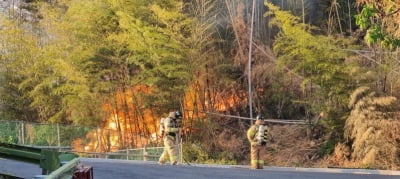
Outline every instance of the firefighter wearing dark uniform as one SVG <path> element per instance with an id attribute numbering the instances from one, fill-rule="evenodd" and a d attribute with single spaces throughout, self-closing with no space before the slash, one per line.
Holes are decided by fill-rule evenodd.
<path id="1" fill-rule="evenodd" d="M 251 169 L 263 169 L 264 164 L 264 160 L 262 158 L 262 152 L 265 148 L 266 143 L 267 141 L 268 131 L 268 127 L 264 125 L 264 118 L 262 115 L 258 115 L 256 118 L 255 124 L 250 127 L 247 132 L 247 137 L 250 143 L 251 149 Z"/>
<path id="2" fill-rule="evenodd" d="M 159 164 L 165 164 L 168 160 L 169 159 L 172 165 L 176 165 L 177 163 L 178 153 L 177 144 L 176 140 L 179 133 L 180 126 L 180 122 L 182 118 L 182 114 L 179 110 L 174 112 L 170 112 L 168 117 L 166 118 L 162 118 L 160 126 L 161 134 L 163 138 L 164 146 L 164 150 L 162 154 L 159 159 Z"/>

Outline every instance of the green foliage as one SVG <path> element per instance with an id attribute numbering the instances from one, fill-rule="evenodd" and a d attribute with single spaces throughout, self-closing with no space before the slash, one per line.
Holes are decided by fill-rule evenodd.
<path id="1" fill-rule="evenodd" d="M 372 27 L 369 29 L 368 29 L 366 34 L 364 38 L 364 39 L 369 46 L 370 46 L 375 43 L 385 38 L 381 31 L 381 28 L 378 26 L 374 25 L 374 27 Z"/>
<path id="2" fill-rule="evenodd" d="M 338 138 L 331 137 L 321 145 L 319 147 L 318 152 L 320 156 L 327 156 L 333 153 L 335 149 L 335 147 L 338 141 Z"/>
<path id="3" fill-rule="evenodd" d="M 393 49 L 400 46 L 400 38 L 397 34 L 397 30 L 396 26 L 400 23 L 397 18 L 395 11 L 395 8 L 400 8 L 398 4 L 396 6 L 394 1 L 392 2 L 385 1 L 383 2 L 363 2 L 364 6 L 359 14 L 355 15 L 356 23 L 362 30 L 367 30 L 364 38 L 368 46 L 378 43 L 385 48 Z"/>
<path id="4" fill-rule="evenodd" d="M 0 142 L 14 144 L 18 142 L 17 135 L 17 131 L 15 130 L 17 127 L 17 123 L 3 122 L 0 121 L 0 130 L 1 128 L 0 137 Z"/>
<path id="5" fill-rule="evenodd" d="M 57 146 L 59 141 L 61 146 L 72 146 L 72 142 L 77 139 L 80 138 L 95 129 L 90 127 L 76 126 L 61 125 L 47 124 L 31 123 L 14 121 L 6 121 L 0 120 L 0 142 L 19 144 L 42 146 Z"/>
<path id="6" fill-rule="evenodd" d="M 1 17 L 0 23 L 2 27 L 0 30 L 1 35 L 0 38 L 0 44 L 1 48 L 0 53 L 0 96 L 1 100 L 0 101 L 1 110 L 0 115 L 4 120 L 34 120 L 37 116 L 37 111 L 29 107 L 29 105 L 32 101 L 23 89 L 19 89 L 19 85 L 28 75 L 27 70 L 33 65 L 33 61 L 37 59 L 39 51 L 37 50 L 36 45 L 38 42 L 36 38 L 32 38 L 30 35 L 25 33 L 18 24 L 8 19 Z"/>
<path id="7" fill-rule="evenodd" d="M 362 15 L 361 16 L 362 12 L 360 15 L 356 16 L 357 21 L 356 21 L 358 26 L 359 25 L 361 29 L 367 29 L 364 39 L 368 46 L 370 46 L 379 42 L 382 47 L 386 47 L 390 49 L 394 49 L 394 47 L 396 47 L 400 46 L 400 39 L 394 39 L 389 36 L 390 35 L 385 34 L 382 28 L 378 24 L 374 24 L 370 23 L 369 19 L 370 19 L 372 15 L 366 17 Z"/>
<path id="8" fill-rule="evenodd" d="M 368 29 L 364 38 L 367 44 L 370 46 L 380 40 L 384 39 L 384 36 L 381 29 L 378 25 L 372 23 L 371 18 L 377 14 L 379 12 L 371 5 L 365 5 L 360 13 L 361 14 L 355 15 L 356 23 L 361 29 Z"/>
<path id="9" fill-rule="evenodd" d="M 38 125 L 34 127 L 34 134 L 35 134 L 32 140 L 36 145 L 47 146 L 56 146 L 57 144 L 57 131 L 55 127 L 56 126 L 46 125 Z"/>
<path id="10" fill-rule="evenodd" d="M 308 101 L 299 100 L 297 94 L 297 90 L 291 78 L 287 76 L 282 72 L 277 71 L 273 73 L 273 75 L 275 80 L 267 79 L 264 81 L 268 82 L 263 88 L 263 92 L 258 94 L 258 100 L 262 103 L 261 108 L 257 111 L 263 111 L 266 116 L 271 116 L 271 118 L 286 119 L 299 119 L 304 117 L 305 113 L 303 106 L 307 106 L 310 107 Z"/>
<path id="11" fill-rule="evenodd" d="M 235 164 L 238 159 L 243 153 L 243 145 L 238 146 L 238 144 L 242 144 L 240 141 L 242 137 L 235 137 L 240 135 L 232 134 L 232 131 L 225 131 L 224 129 L 217 121 L 210 118 L 205 120 L 200 118 L 190 122 L 191 124 L 190 128 L 191 132 L 187 134 L 186 139 L 188 139 L 182 143 L 184 143 L 183 150 L 183 156 L 187 163 L 188 162 L 222 164 Z M 201 141 L 208 141 L 206 142 L 199 142 Z"/>
<path id="12" fill-rule="evenodd" d="M 374 16 L 377 12 L 377 9 L 370 5 L 366 5 L 361 11 L 360 14 L 356 15 L 355 14 L 356 25 L 360 26 L 361 29 L 366 29 L 370 27 L 371 25 L 371 23 L 370 18 Z"/>
<path id="13" fill-rule="evenodd" d="M 236 160 L 231 160 L 227 159 L 228 151 L 222 152 L 217 156 L 213 156 L 209 154 L 210 152 L 201 147 L 203 144 L 188 143 L 183 146 L 183 157 L 185 161 L 186 162 L 190 162 L 206 164 L 214 164 L 229 165 L 233 165 L 237 164 Z"/>
<path id="14" fill-rule="evenodd" d="M 302 87 L 306 90 L 312 90 L 312 93 L 317 94 L 310 98 L 306 99 L 307 103 L 312 105 L 313 108 L 324 111 L 334 107 L 338 113 L 342 113 L 346 106 L 348 93 L 352 88 L 349 84 L 353 83 L 349 77 L 353 65 L 346 63 L 345 59 L 348 54 L 340 49 L 347 46 L 351 43 L 344 39 L 329 37 L 321 35 L 314 35 L 310 32 L 317 27 L 310 27 L 304 24 L 298 22 L 298 18 L 285 11 L 281 11 L 278 7 L 268 3 L 266 4 L 270 11 L 269 15 L 273 15 L 274 18 L 272 24 L 278 26 L 281 30 L 274 43 L 273 48 L 278 57 L 278 66 L 292 69 L 303 76 Z"/>
<path id="15" fill-rule="evenodd" d="M 147 86 L 151 89 L 150 93 L 136 95 L 149 100 L 142 100 L 142 106 L 157 106 L 163 108 L 176 108 L 180 106 L 181 96 L 190 78 L 190 64 L 187 60 L 186 39 L 191 33 L 190 27 L 192 22 L 180 9 L 182 5 L 180 1 L 117 1 L 111 0 L 89 1 L 72 0 L 47 3 L 46 1 L 36 3 L 36 8 L 41 19 L 37 25 L 40 31 L 30 31 L 22 26 L 2 21 L 8 28 L 2 28 L 2 46 L 7 48 L 1 56 L 5 69 L 1 70 L 5 77 L 1 82 L 4 92 L 12 92 L 12 94 L 2 93 L 5 103 L 10 105 L 1 115 L 6 117 L 13 118 L 64 123 L 73 123 L 91 125 L 100 125 L 99 121 L 105 118 L 102 109 L 105 101 L 111 101 L 120 90 L 129 88 L 133 86 Z M 17 113 L 21 111 L 37 113 L 38 119 L 35 115 L 24 117 Z M 25 106 L 11 106 L 11 101 L 15 101 Z M 12 38 L 17 36 L 22 38 Z"/>
<path id="16" fill-rule="evenodd" d="M 205 161 L 209 159 L 209 157 L 208 153 L 201 148 L 201 144 L 195 144 L 185 143 L 183 147 L 183 157 L 186 161 L 191 162 L 198 162 L 200 163 Z"/>

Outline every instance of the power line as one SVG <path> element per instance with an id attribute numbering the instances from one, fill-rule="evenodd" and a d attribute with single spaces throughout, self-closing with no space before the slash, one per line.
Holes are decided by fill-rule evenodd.
<path id="1" fill-rule="evenodd" d="M 360 52 L 365 53 L 370 53 L 385 54 L 396 54 L 399 52 L 384 52 L 380 51 L 366 50 L 349 49 L 338 49 L 340 50 L 353 52 L 360 53 Z"/>
<path id="2" fill-rule="evenodd" d="M 363 54 L 364 53 L 373 53 L 372 51 L 360 50 L 343 49 L 339 49 L 341 50 L 350 51 L 355 53 L 375 63 L 381 66 L 383 65 L 382 63 L 372 58 L 367 55 Z M 400 75 L 400 73 L 398 71 L 394 70 L 390 71 L 398 75 Z M 388 54 L 396 54 L 397 56 L 397 52 L 385 52 Z M 382 53 L 386 53 L 384 52 L 379 52 Z"/>
<path id="3" fill-rule="evenodd" d="M 275 123 L 286 124 L 306 124 L 306 122 L 302 120 L 288 120 L 272 119 L 264 119 L 265 122 Z M 216 113 L 208 112 L 203 112 L 207 114 L 220 116 L 225 117 L 234 118 L 239 119 L 250 120 L 252 121 L 256 119 L 252 118 L 238 116 L 228 115 Z"/>
<path id="4" fill-rule="evenodd" d="M 263 121 L 272 123 L 289 124 L 299 124 L 303 125 L 308 123 L 307 122 L 303 120 L 294 120 L 276 119 L 266 119 Z M 198 112 L 206 114 L 218 116 L 222 117 L 226 117 L 230 118 L 239 119 L 249 120 L 251 121 L 256 120 L 253 118 L 245 117 L 230 115 L 223 114 L 212 112 L 203 111 L 199 111 L 195 110 Z M 187 111 L 196 111 L 194 110 L 184 110 Z"/>

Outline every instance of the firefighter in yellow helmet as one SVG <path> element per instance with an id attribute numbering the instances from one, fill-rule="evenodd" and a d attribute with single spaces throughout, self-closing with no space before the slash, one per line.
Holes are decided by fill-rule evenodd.
<path id="1" fill-rule="evenodd" d="M 172 165 L 176 165 L 178 157 L 177 140 L 176 140 L 178 136 L 180 127 L 181 127 L 182 114 L 179 110 L 174 112 L 170 112 L 167 118 L 162 118 L 160 124 L 160 129 L 161 135 L 163 139 L 164 145 L 164 150 L 162 154 L 159 159 L 159 164 L 165 164 L 169 158 Z"/>
<path id="2" fill-rule="evenodd" d="M 267 141 L 268 133 L 269 130 L 267 126 L 264 126 L 264 118 L 262 115 L 258 115 L 254 124 L 248 129 L 247 133 L 247 137 L 250 143 L 251 149 L 251 165 L 250 169 L 263 169 L 264 163 L 264 161 L 262 157 L 262 151 L 265 150 L 265 146 Z"/>

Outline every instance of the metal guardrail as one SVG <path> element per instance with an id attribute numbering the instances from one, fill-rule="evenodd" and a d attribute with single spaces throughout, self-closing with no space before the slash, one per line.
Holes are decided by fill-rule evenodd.
<path id="1" fill-rule="evenodd" d="M 158 161 L 164 149 L 164 147 L 142 147 L 144 148 L 126 149 L 120 150 L 113 152 L 95 152 L 75 151 L 71 150 L 70 152 L 77 154 L 81 157 L 88 158 L 92 158 L 113 159 L 131 160 L 150 161 Z M 183 162 L 182 154 L 183 150 L 181 146 L 183 145 L 179 144 L 178 145 L 178 161 Z"/>
<path id="2" fill-rule="evenodd" d="M 58 152 L 50 150 L 31 147 L 2 143 L 0 143 L 0 156 L 6 158 L 13 160 L 32 163 L 39 165 L 42 169 L 42 173 L 45 174 L 51 171 L 53 171 L 57 169 L 60 165 L 60 163 L 58 159 Z"/>
<path id="3" fill-rule="evenodd" d="M 145 161 L 150 160 L 147 158 L 158 158 L 161 156 L 159 155 L 139 154 L 125 154 L 108 152 L 106 153 L 86 152 L 84 152 L 74 151 L 74 153 L 85 155 L 89 158 L 98 158 L 113 159 L 117 157 L 117 159 L 121 159 L 132 160 L 131 158 L 140 158 L 144 160 Z"/>
<path id="4" fill-rule="evenodd" d="M 164 147 L 145 147 L 143 148 L 127 149 L 115 151 L 116 152 L 105 152 L 101 153 L 97 152 L 74 151 L 69 151 L 77 154 L 81 156 L 81 157 L 94 158 L 115 159 L 135 160 L 152 161 L 157 161 L 161 155 L 163 151 Z"/>
<path id="5" fill-rule="evenodd" d="M 43 149 L 47 149 L 56 150 L 59 152 L 64 152 L 71 151 L 73 147 L 69 146 L 49 146 L 33 145 L 24 145 L 22 146 L 31 147 Z"/>
<path id="6" fill-rule="evenodd" d="M 62 162 L 66 162 L 78 157 L 78 155 L 71 153 L 62 153 L 57 151 L 53 149 L 46 149 L 34 147 L 30 147 L 19 145 L 10 144 L 4 143 L 0 143 L 0 156 L 5 158 L 18 161 L 27 162 L 39 165 L 42 170 L 42 174 L 47 174 L 58 169 L 62 163 Z"/>
<path id="7" fill-rule="evenodd" d="M 34 148 L 30 147 L 20 146 L 8 144 L 0 143 L 0 156 L 6 157 L 11 159 L 22 160 L 26 162 L 35 163 L 40 164 L 41 156 L 41 149 Z"/>
<path id="8" fill-rule="evenodd" d="M 45 179 L 69 179 L 73 178 L 73 175 L 75 171 L 80 163 L 80 159 L 78 158 L 76 158 L 66 163 L 56 170 L 51 173 L 47 176 L 46 175 Z"/>

